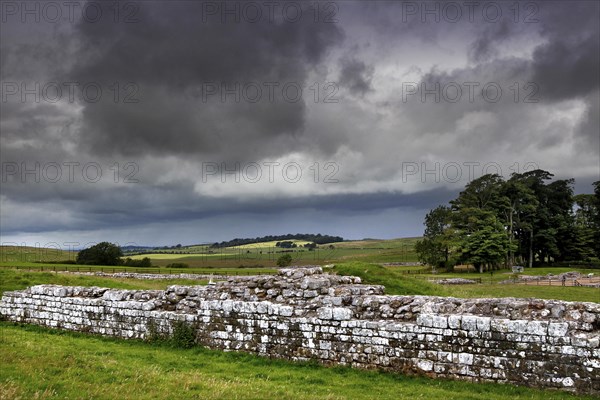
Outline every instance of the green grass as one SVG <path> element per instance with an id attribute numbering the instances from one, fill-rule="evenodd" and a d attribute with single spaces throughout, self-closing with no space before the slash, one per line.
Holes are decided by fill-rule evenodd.
<path id="1" fill-rule="evenodd" d="M 276 268 L 244 267 L 246 266 L 231 267 L 202 267 L 178 268 L 156 267 L 146 268 L 118 266 L 103 266 L 83 265 L 61 264 L 13 262 L 7 262 L 5 263 L 0 263 L 0 270 L 5 269 L 12 269 L 36 271 L 46 271 L 101 272 L 109 273 L 118 272 L 151 273 L 179 274 L 179 273 L 202 274 L 227 275 L 242 275 L 271 274 L 276 273 Z"/>
<path id="2" fill-rule="evenodd" d="M 499 284 L 498 282 L 509 277 L 504 271 L 496 271 L 494 275 L 470 273 L 407 275 L 403 271 L 414 271 L 414 267 L 384 267 L 380 265 L 354 261 L 336 264 L 330 272 L 361 277 L 364 283 L 380 284 L 386 286 L 386 294 L 405 295 L 430 295 L 466 298 L 489 297 L 493 298 L 508 297 L 555 299 L 570 301 L 579 301 L 600 302 L 600 289 L 595 288 Z M 172 284 L 189 285 L 205 284 L 206 281 L 187 280 L 183 279 L 153 280 L 114 278 L 51 273 L 0 268 L 0 292 L 8 290 L 19 290 L 36 284 L 54 284 L 74 286 L 97 286 L 126 289 L 163 289 Z M 461 277 L 469 279 L 481 278 L 483 283 L 472 285 L 440 285 L 427 281 L 431 279 L 448 278 Z M 556 274 L 572 270 L 568 268 L 539 269 L 540 275 L 545 275 L 547 269 Z M 218 273 L 239 273 L 240 269 L 217 269 Z M 532 274 L 539 270 L 535 269 L 526 273 Z M 586 273 L 586 269 L 578 271 Z M 247 272 L 255 271 L 251 269 Z"/>
<path id="3" fill-rule="evenodd" d="M 423 295 L 446 296 L 464 298 L 494 298 L 507 297 L 553 299 L 572 301 L 600 302 L 600 289 L 596 288 L 502 284 L 498 282 L 509 278 L 505 271 L 497 271 L 492 275 L 488 274 L 467 273 L 408 275 L 402 273 L 410 268 L 394 267 L 384 267 L 380 265 L 361 262 L 349 262 L 335 265 L 333 271 L 342 275 L 360 276 L 364 283 L 380 284 L 386 286 L 386 294 L 403 295 Z M 459 277 L 471 279 L 481 278 L 483 283 L 471 285 L 440 285 L 429 281 L 429 279 L 454 278 Z M 564 272 L 575 270 L 586 274 L 590 270 L 567 268 L 537 268 L 527 271 L 528 274 L 543 275 L 550 273 L 558 274 Z"/>
<path id="4" fill-rule="evenodd" d="M 34 285 L 45 284 L 52 284 L 70 286 L 95 286 L 119 289 L 165 289 L 170 285 L 202 285 L 208 283 L 206 281 L 178 279 L 160 280 L 129 279 L 119 278 L 110 278 L 64 274 L 59 274 L 51 272 L 31 272 L 8 269 L 0 269 L 0 292 L 16 290 L 21 290 Z"/>
<path id="5" fill-rule="evenodd" d="M 3 321 L 0 325 L 0 353 L 3 357 L 0 372 L 0 399 L 249 399 L 352 399 L 498 400 L 503 399 L 556 400 L 561 399 L 593 399 L 589 396 L 576 396 L 556 391 L 545 391 L 508 385 L 474 383 L 402 376 L 398 374 L 373 371 L 356 370 L 340 367 L 328 368 L 306 363 L 294 363 L 238 353 L 227 353 L 199 348 L 181 349 L 138 341 L 127 341 L 53 330 L 30 326 L 17 326 Z"/>
<path id="6" fill-rule="evenodd" d="M 37 247 L 21 246 L 0 246 L 0 262 L 4 263 L 17 262 L 22 263 L 44 261 L 53 261 L 76 260 L 77 252 L 66 251 L 58 249 Z"/>
<path id="7" fill-rule="evenodd" d="M 366 262 L 413 262 L 418 260 L 413 247 L 418 238 L 402 238 L 389 240 L 368 240 L 333 243 L 334 248 L 329 248 L 330 244 L 322 245 L 313 251 L 302 248 L 291 249 L 292 253 L 283 253 L 284 249 L 275 247 L 275 241 L 271 242 L 256 243 L 219 249 L 210 249 L 208 245 L 204 246 L 193 246 L 170 250 L 163 250 L 148 254 L 130 255 L 124 256 L 134 259 L 151 258 L 153 266 L 164 267 L 173 262 L 180 262 L 188 264 L 192 269 L 226 268 L 252 267 L 266 269 L 275 268 L 278 257 L 284 254 L 290 254 L 293 258 L 293 265 L 305 265 L 312 264 L 320 265 L 353 260 L 358 260 Z M 34 265 L 43 262 L 54 262 L 68 260 L 75 260 L 77 253 L 58 250 L 33 247 L 15 246 L 0 246 L 0 267 L 10 267 Z M 63 269 L 70 266 L 61 264 L 54 265 Z M 294 240 L 299 246 L 308 242 Z"/>

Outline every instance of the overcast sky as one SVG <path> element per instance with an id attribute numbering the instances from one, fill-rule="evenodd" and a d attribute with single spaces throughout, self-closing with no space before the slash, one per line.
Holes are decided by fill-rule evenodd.
<path id="1" fill-rule="evenodd" d="M 576 193 L 592 192 L 591 182 L 600 179 L 599 1 L 479 2 L 409 2 L 403 1 L 265 2 L 136 1 L 46 2 L 2 1 L 0 42 L 2 187 L 0 195 L 2 243 L 78 245 L 106 240 L 121 244 L 156 245 L 191 244 L 265 235 L 302 232 L 339 235 L 349 239 L 415 236 L 423 234 L 423 217 L 429 209 L 453 199 L 469 180 L 493 171 L 505 175 L 541 167 L 559 178 L 576 178 Z"/>

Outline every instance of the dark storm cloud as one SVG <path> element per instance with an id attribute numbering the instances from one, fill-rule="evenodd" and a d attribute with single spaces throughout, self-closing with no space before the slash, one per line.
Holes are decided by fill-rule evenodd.
<path id="1" fill-rule="evenodd" d="M 585 37 L 573 41 L 562 39 L 558 39 L 537 47 L 532 58 L 534 58 L 532 79 L 543 88 L 543 94 L 546 99 L 559 101 L 564 99 L 582 97 L 597 90 L 600 86 L 600 56 L 598 51 L 600 44 L 597 32 L 590 32 Z"/>
<path id="2" fill-rule="evenodd" d="M 296 92 L 292 87 L 290 100 L 282 95 L 283 85 L 310 86 L 306 76 L 317 66 L 329 49 L 344 37 L 336 24 L 315 23 L 307 17 L 296 23 L 266 20 L 257 23 L 235 22 L 222 23 L 219 19 L 212 18 L 202 23 L 203 6 L 201 2 L 144 2 L 139 23 L 111 26 L 83 23 L 78 27 L 80 50 L 76 55 L 78 62 L 69 74 L 79 81 L 94 81 L 108 85 L 112 82 L 133 82 L 139 90 L 136 94 L 137 104 L 117 104 L 108 97 L 97 103 L 85 105 L 81 142 L 87 149 L 102 154 L 120 152 L 130 155 L 152 153 L 156 154 L 219 155 L 224 158 L 242 157 L 249 149 L 245 142 L 254 143 L 282 136 L 301 135 L 305 124 L 306 97 L 295 101 Z M 254 147 L 254 158 L 279 151 L 265 146 Z M 255 98 L 257 85 L 263 93 L 256 102 L 245 100 L 244 87 L 249 91 L 248 97 Z M 229 93 L 223 102 L 222 95 L 227 88 L 238 92 L 238 96 Z M 269 85 L 274 85 L 275 98 L 270 100 Z"/>
<path id="3" fill-rule="evenodd" d="M 435 189 L 407 195 L 397 193 L 383 192 L 349 195 L 309 196 L 292 198 L 284 202 L 274 198 L 264 198 L 240 202 L 238 199 L 230 198 L 215 200 L 208 198 L 198 198 L 189 189 L 179 186 L 144 188 L 125 187 L 118 191 L 108 191 L 99 186 L 95 188 L 91 184 L 88 188 L 89 195 L 83 198 L 71 199 L 65 197 L 59 200 L 55 199 L 31 198 L 23 201 L 21 205 L 27 209 L 39 209 L 41 204 L 45 210 L 68 210 L 57 214 L 47 213 L 41 218 L 41 214 L 23 215 L 17 219 L 11 216 L 4 221 L 2 230 L 4 235 L 22 232 L 66 231 L 90 228 L 97 229 L 114 229 L 137 226 L 145 223 L 166 224 L 197 220 L 200 225 L 205 218 L 224 217 L 251 212 L 261 218 L 284 218 L 295 213 L 299 210 L 318 210 L 338 217 L 360 215 L 378 210 L 404 208 L 425 211 L 440 204 L 444 204 L 457 195 L 459 190 Z"/>
<path id="4" fill-rule="evenodd" d="M 469 55 L 472 61 L 477 62 L 485 62 L 497 55 L 496 44 L 509 37 L 511 32 L 510 27 L 510 22 L 506 20 L 502 20 L 501 22 L 494 24 L 489 24 L 486 27 L 471 44 Z"/>
<path id="5" fill-rule="evenodd" d="M 349 57 L 345 57 L 340 60 L 341 71 L 340 72 L 339 84 L 342 88 L 346 88 L 353 94 L 363 95 L 367 92 L 372 90 L 371 83 L 374 71 L 373 67 L 367 65 L 363 62 L 354 58 Z"/>
<path id="6" fill-rule="evenodd" d="M 495 24 L 482 24 L 470 44 L 469 53 L 472 65 L 448 71 L 434 67 L 421 78 L 418 95 L 412 97 L 406 104 L 406 110 L 418 124 L 418 129 L 424 134 L 456 134 L 456 125 L 466 116 L 478 112 L 486 112 L 500 122 L 496 128 L 488 126 L 479 134 L 485 136 L 485 141 L 475 140 L 471 135 L 468 142 L 474 147 L 480 142 L 480 150 L 493 144 L 518 143 L 525 139 L 544 148 L 558 146 L 571 139 L 563 132 L 552 137 L 550 132 L 543 136 L 536 138 L 530 130 L 531 125 L 521 124 L 515 116 L 527 110 L 531 115 L 544 107 L 568 100 L 579 100 L 585 104 L 586 109 L 577 131 L 588 147 L 585 151 L 596 151 L 598 147 L 598 92 L 600 85 L 600 42 L 598 12 L 599 3 L 579 2 L 539 2 L 535 24 L 516 24 L 507 19 Z M 526 33 L 526 28 L 541 35 L 544 41 L 533 48 L 531 58 L 503 56 L 500 48 L 507 40 Z M 456 83 L 462 86 L 463 94 L 460 101 L 455 103 L 443 97 L 443 87 Z M 497 84 L 503 91 L 500 101 L 489 101 L 482 96 L 482 86 L 490 84 Z M 437 83 L 442 89 L 442 99 L 436 102 L 431 94 L 427 101 L 422 101 L 422 87 L 433 89 Z M 477 84 L 475 101 L 465 101 L 468 88 L 464 86 L 464 82 L 473 82 Z M 516 84 L 519 89 L 518 97 L 515 93 Z M 427 118 L 435 113 L 436 118 Z"/>
<path id="7" fill-rule="evenodd" d="M 506 176 L 514 162 L 551 161 L 554 167 L 539 166 L 561 176 L 577 178 L 578 189 L 590 192 L 589 164 L 599 159 L 598 2 L 539 2 L 538 22 L 524 23 L 525 9 L 516 23 L 510 11 L 515 2 L 501 2 L 504 18 L 495 24 L 481 18 L 480 9 L 471 23 L 465 11 L 460 22 L 422 20 L 419 13 L 403 19 L 403 3 L 431 7 L 444 2 L 339 2 L 339 24 L 315 23 L 310 16 L 294 24 L 282 20 L 223 24 L 218 15 L 203 23 L 201 3 L 186 1 L 142 1 L 137 23 L 124 24 L 107 21 L 66 25 L 36 24 L 3 24 L 0 43 L 2 80 L 96 82 L 103 88 L 102 100 L 49 103 L 12 100 L 2 104 L 0 158 L 5 162 L 99 162 L 105 169 L 102 181 L 95 183 L 79 179 L 74 182 L 2 182 L 2 235 L 32 232 L 126 230 L 128 237 L 137 235 L 140 227 L 155 223 L 157 229 L 144 238 L 152 245 L 157 231 L 169 236 L 174 223 L 187 224 L 188 233 L 215 217 L 227 223 L 217 229 L 222 241 L 235 236 L 283 233 L 305 221 L 322 232 L 354 224 L 354 232 L 364 231 L 377 211 L 406 210 L 417 222 L 401 232 L 421 233 L 421 217 L 429 209 L 448 202 L 466 182 L 405 181 L 399 174 L 403 162 L 426 163 L 430 169 L 436 162 L 501 162 Z M 306 172 L 313 161 L 335 161 L 340 168 L 340 182 L 334 186 L 286 186 L 286 182 L 257 186 L 201 182 L 201 162 L 286 161 L 297 156 Z M 267 100 L 266 89 L 258 102 L 221 100 L 220 82 L 231 88 L 236 83 L 293 82 L 305 86 L 301 101 Z M 470 103 L 465 86 L 461 102 L 422 100 L 419 93 L 403 101 L 400 86 L 410 79 L 431 89 L 436 84 L 479 82 L 475 100 Z M 317 78 L 320 84 L 336 78 L 344 97 L 336 104 L 315 104 L 309 89 Z M 132 162 L 139 166 L 139 184 L 114 183 L 110 166 Z M 494 81 L 505 91 L 500 102 L 484 101 L 480 87 Z M 382 213 L 372 231 L 394 232 L 404 223 Z M 537 103 L 523 103 L 524 83 L 538 84 Z M 517 81 L 521 86 L 520 101 L 514 101 L 511 87 Z M 216 83 L 217 94 L 206 97 L 206 83 Z M 113 99 L 113 83 L 119 82 L 119 102 Z M 570 170 L 584 170 L 583 176 L 571 175 Z M 212 239 L 211 225 L 202 239 Z M 123 102 L 128 93 L 138 102 Z M 236 222 L 244 214 L 244 224 Z"/>

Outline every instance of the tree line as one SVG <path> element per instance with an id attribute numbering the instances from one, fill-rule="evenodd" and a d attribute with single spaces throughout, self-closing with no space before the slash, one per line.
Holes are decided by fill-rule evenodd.
<path id="1" fill-rule="evenodd" d="M 296 233 L 298 234 L 271 235 L 254 238 L 238 238 L 228 241 L 223 241 L 219 243 L 215 243 L 210 246 L 212 248 L 218 248 L 238 246 L 249 244 L 264 242 L 279 241 L 300 240 L 312 242 L 318 245 L 343 241 L 344 239 L 339 236 L 334 236 L 318 234 L 304 234 Z"/>
<path id="2" fill-rule="evenodd" d="M 124 260 L 122 259 L 123 255 L 122 249 L 118 246 L 109 242 L 102 242 L 78 252 L 76 264 L 93 265 L 114 266 L 118 265 L 134 267 L 152 267 L 151 261 L 147 256 L 140 260 L 135 260 L 128 257 Z"/>
<path id="3" fill-rule="evenodd" d="M 545 263 L 568 261 L 591 261 L 600 256 L 600 181 L 593 183 L 594 193 L 574 195 L 574 179 L 551 180 L 554 175 L 547 171 L 538 169 L 520 174 L 514 174 L 507 180 L 496 174 L 488 174 L 469 182 L 456 199 L 450 201 L 448 206 L 442 205 L 430 211 L 426 216 L 424 237 L 415 246 L 421 261 L 433 266 L 451 269 L 458 264 L 472 264 L 479 272 L 520 264 L 530 267 Z"/>

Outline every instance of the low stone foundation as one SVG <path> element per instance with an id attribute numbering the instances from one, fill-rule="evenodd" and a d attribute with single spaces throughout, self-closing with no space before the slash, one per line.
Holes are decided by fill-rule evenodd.
<path id="1" fill-rule="evenodd" d="M 0 314 L 7 320 L 118 337 L 143 339 L 152 334 L 171 334 L 177 321 L 184 321 L 195 328 L 197 343 L 214 349 L 239 350 L 266 356 L 294 360 L 314 359 L 326 365 L 348 365 L 360 368 L 374 368 L 439 377 L 479 381 L 490 381 L 546 388 L 555 388 L 590 394 L 600 394 L 600 304 L 530 299 L 465 299 L 424 296 L 386 296 L 382 286 L 360 284 L 359 278 L 323 274 L 320 267 L 282 269 L 277 276 L 241 277 L 207 286 L 172 286 L 165 290 L 115 290 L 93 287 L 35 286 L 22 291 L 6 292 L 0 302 Z"/>

